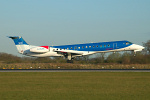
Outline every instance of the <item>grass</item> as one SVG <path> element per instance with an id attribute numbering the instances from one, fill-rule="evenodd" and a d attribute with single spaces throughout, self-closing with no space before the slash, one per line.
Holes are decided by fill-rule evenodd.
<path id="1" fill-rule="evenodd" d="M 0 69 L 59 69 L 57 68 L 64 69 L 150 69 L 150 64 L 78 64 L 62 63 L 9 63 L 11 64 L 4 63 L 0 63 Z"/>
<path id="2" fill-rule="evenodd" d="M 50 72 L 44 72 L 46 73 L 40 72 L 1 72 L 0 75 L 0 100 L 101 100 L 149 100 L 150 98 L 150 94 L 149 96 L 150 90 L 150 73 L 146 72 L 122 72 L 124 73 L 118 72 Z"/>

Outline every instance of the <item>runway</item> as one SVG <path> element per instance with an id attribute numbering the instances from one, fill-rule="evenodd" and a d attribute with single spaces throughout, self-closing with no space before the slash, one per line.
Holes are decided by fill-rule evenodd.
<path id="1" fill-rule="evenodd" d="M 0 72 L 150 72 L 150 69 L 0 69 Z"/>

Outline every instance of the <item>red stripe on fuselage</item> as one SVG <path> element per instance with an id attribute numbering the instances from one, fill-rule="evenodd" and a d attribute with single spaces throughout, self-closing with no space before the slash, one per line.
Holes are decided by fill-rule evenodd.
<path id="1" fill-rule="evenodd" d="M 39 47 L 45 47 L 43 48 L 49 49 L 49 46 L 41 46 Z"/>
<path id="2" fill-rule="evenodd" d="M 112 50 L 114 48 L 108 48 L 105 50 Z"/>

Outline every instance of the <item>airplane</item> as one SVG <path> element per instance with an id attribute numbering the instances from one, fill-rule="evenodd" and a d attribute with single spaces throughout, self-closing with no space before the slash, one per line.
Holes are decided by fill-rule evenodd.
<path id="1" fill-rule="evenodd" d="M 141 51 L 145 48 L 144 47 L 136 44 L 134 44 L 126 40 L 120 41 L 102 42 L 93 43 L 75 44 L 69 45 L 51 46 L 36 46 L 27 44 L 24 39 L 20 36 L 7 36 L 13 40 L 16 46 L 19 53 L 27 56 L 38 57 L 64 57 L 66 58 L 68 63 L 72 63 L 74 58 L 76 57 L 90 55 L 97 53 L 113 52 L 122 51 L 134 51 L 135 55 L 137 51 Z"/>

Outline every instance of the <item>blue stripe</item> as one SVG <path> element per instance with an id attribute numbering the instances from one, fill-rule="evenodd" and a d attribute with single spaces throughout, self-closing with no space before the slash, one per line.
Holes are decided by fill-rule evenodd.
<path id="1" fill-rule="evenodd" d="M 119 41 L 105 42 L 91 43 L 79 44 L 69 45 L 55 46 L 49 46 L 52 47 L 61 49 L 65 50 L 63 49 L 67 50 L 66 49 L 70 50 L 85 51 L 103 51 L 112 50 L 124 48 L 129 46 L 133 44 L 132 43 L 128 41 L 124 40 L 126 41 Z"/>

